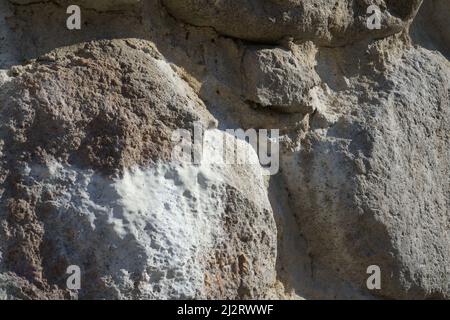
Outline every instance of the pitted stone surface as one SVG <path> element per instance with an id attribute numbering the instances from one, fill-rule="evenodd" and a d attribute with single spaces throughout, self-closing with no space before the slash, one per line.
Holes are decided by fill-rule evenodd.
<path id="1" fill-rule="evenodd" d="M 226 299 L 304 298 L 309 299 L 393 298 L 397 299 L 450 298 L 450 153 L 450 69 L 445 14 L 450 8 L 446 0 L 356 0 L 336 1 L 314 0 L 263 0 L 59 1 L 0 0 L 0 299 L 195 299 L 199 298 Z M 272 177 L 259 165 L 256 152 L 247 141 L 237 140 L 225 131 L 232 128 L 280 129 L 281 140 L 280 171 Z M 196 121 L 206 130 L 202 164 L 180 164 L 171 160 L 177 141 L 172 135 L 177 128 L 192 131 Z M 225 137 L 240 145 L 251 158 L 250 163 L 228 165 L 217 161 Z M 80 4 L 83 24 L 81 32 L 66 30 L 67 4 Z M 66 268 L 74 263 L 82 269 L 82 287 L 78 292 L 66 289 Z M 382 290 L 370 291 L 366 286 L 368 265 L 381 267 Z M 378 4 L 383 22 L 380 31 L 366 28 L 367 7 Z"/>

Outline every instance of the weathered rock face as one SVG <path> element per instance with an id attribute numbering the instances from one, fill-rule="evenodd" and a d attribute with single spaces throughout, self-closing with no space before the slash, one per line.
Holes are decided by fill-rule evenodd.
<path id="1" fill-rule="evenodd" d="M 450 73 L 445 58 L 437 56 L 433 58 L 422 50 L 404 49 L 401 57 L 393 57 L 384 63 L 385 70 L 375 75 L 384 83 L 382 88 L 371 88 L 370 96 L 354 96 L 356 84 L 349 74 L 339 73 L 331 77 L 330 82 L 337 77 L 349 78 L 349 88 L 337 91 L 329 89 L 320 102 L 331 107 L 316 114 L 311 118 L 311 129 L 302 141 L 303 149 L 286 156 L 284 164 L 284 173 L 292 198 L 291 202 L 303 233 L 308 240 L 308 244 L 317 264 L 325 264 L 338 274 L 364 286 L 367 266 L 376 265 L 391 272 L 384 274 L 382 295 L 403 298 L 445 297 L 448 293 L 449 261 L 450 244 L 449 237 L 449 129 L 450 111 L 448 98 Z M 332 68 L 345 61 L 329 60 L 331 51 L 325 52 L 322 62 Z"/>
<path id="2" fill-rule="evenodd" d="M 221 34 L 252 41 L 275 43 L 286 37 L 292 37 L 300 41 L 313 40 L 324 45 L 339 45 L 355 41 L 363 37 L 375 37 L 391 35 L 402 30 L 414 16 L 421 1 L 389 1 L 351 0 L 339 1 L 317 0 L 238 0 L 228 1 L 222 0 L 211 3 L 206 0 L 163 0 L 164 4 L 174 16 L 194 25 L 211 27 Z M 366 17 L 367 8 L 373 3 L 384 9 L 383 17 L 387 22 L 380 31 L 371 34 L 366 27 Z"/>
<path id="3" fill-rule="evenodd" d="M 289 112 L 312 113 L 314 110 L 314 89 L 320 84 L 320 79 L 314 69 L 314 60 L 315 52 L 314 48 L 310 43 L 310 53 L 309 55 L 306 47 L 302 55 L 297 56 L 289 50 L 261 48 L 250 48 L 244 53 L 242 62 L 243 70 L 244 93 L 248 101 L 253 102 L 259 106 L 282 112 Z"/>
<path id="4" fill-rule="evenodd" d="M 53 288 L 65 286 L 67 265 L 82 265 L 85 282 L 78 298 L 194 298 L 223 296 L 231 298 L 261 295 L 276 281 L 274 272 L 256 273 L 254 264 L 263 269 L 274 270 L 275 244 L 274 224 L 261 173 L 252 167 L 221 167 L 215 163 L 184 166 L 170 165 L 172 146 L 171 133 L 178 128 L 191 128 L 196 120 L 208 127 L 215 123 L 192 90 L 151 47 L 149 43 L 136 40 L 92 42 L 63 53 L 53 52 L 24 68 L 17 68 L 15 77 L 4 88 L 2 94 L 2 215 L 1 248 L 3 269 L 46 289 L 44 293 L 22 293 L 27 297 L 41 298 L 56 295 L 67 296 L 67 291 Z M 206 145 L 205 155 L 210 156 L 214 153 L 212 141 Z M 241 179 L 248 179 L 254 183 L 251 193 Z M 221 138 L 222 132 L 212 131 L 211 137 Z M 248 217 L 241 222 L 240 215 Z"/>
<path id="5" fill-rule="evenodd" d="M 352 1 L 292 0 L 200 1 L 81 1 L 83 30 L 69 31 L 65 27 L 67 1 L 0 1 L 0 298 L 105 298 L 109 299 L 248 298 L 450 298 L 450 64 L 448 58 L 447 20 L 441 14 L 450 8 L 445 0 L 422 1 L 356 0 Z M 268 177 L 251 145 L 224 132 L 232 128 L 280 129 L 280 173 Z M 180 163 L 172 158 L 180 143 L 177 129 L 193 133 L 196 127 L 204 129 L 202 163 Z M 225 140 L 234 142 L 249 158 L 247 163 L 230 164 L 222 161 L 223 151 L 234 152 Z M 381 30 L 369 30 L 366 25 L 368 6 L 377 4 L 381 11 Z M 66 268 L 72 264 L 81 268 L 81 289 L 68 290 Z M 374 265 L 381 269 L 381 289 L 369 290 L 366 284 L 368 267 Z M 431 11 L 437 18 L 430 21 Z"/>

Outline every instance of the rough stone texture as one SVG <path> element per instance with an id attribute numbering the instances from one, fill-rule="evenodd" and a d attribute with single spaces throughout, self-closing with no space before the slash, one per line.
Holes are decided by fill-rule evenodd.
<path id="1" fill-rule="evenodd" d="M 449 156 L 449 87 L 450 75 L 447 62 L 443 57 L 430 55 L 422 50 L 403 48 L 401 56 L 395 56 L 384 62 L 384 73 L 363 68 L 357 73 L 364 73 L 371 80 L 383 81 L 383 88 L 369 86 L 370 96 L 363 95 L 355 97 L 356 86 L 362 86 L 361 79 L 350 79 L 351 67 L 325 80 L 332 82 L 337 77 L 349 78 L 349 87 L 344 90 L 331 89 L 326 83 L 321 102 L 328 105 L 328 109 L 319 111 L 311 120 L 311 129 L 302 141 L 303 149 L 285 157 L 283 168 L 295 213 L 315 261 L 319 265 L 326 264 L 341 277 L 365 287 L 366 267 L 374 264 L 389 272 L 384 274 L 382 295 L 389 297 L 408 298 L 442 298 L 448 295 L 450 237 L 449 230 Z M 322 63 L 331 68 L 347 61 L 330 59 L 334 50 L 325 51 Z"/>
<path id="2" fill-rule="evenodd" d="M 450 298 L 450 70 L 446 14 L 450 8 L 446 0 L 415 1 L 373 0 L 335 1 L 315 0 L 177 1 L 82 1 L 83 31 L 70 31 L 65 28 L 66 1 L 0 1 L 0 299 L 101 298 L 116 299 L 193 298 L 320 298 L 397 299 Z M 278 174 L 267 178 L 248 142 L 234 140 L 251 156 L 250 164 L 228 165 L 217 160 L 228 128 L 281 129 L 281 168 Z M 175 129 L 192 130 L 195 120 L 206 130 L 202 164 L 179 164 L 170 160 L 176 142 L 171 139 Z M 71 263 L 82 266 L 82 288 L 78 291 L 67 291 L 65 270 Z M 366 8 L 373 3 L 382 8 L 382 30 L 366 29 Z M 367 267 L 375 264 L 382 268 L 382 290 L 367 290 Z"/>
<path id="3" fill-rule="evenodd" d="M 274 282 L 275 238 L 273 220 L 261 174 L 256 167 L 219 167 L 215 162 L 209 165 L 180 167 L 169 164 L 172 148 L 171 133 L 178 128 L 190 129 L 195 119 L 213 127 L 214 122 L 190 88 L 152 48 L 151 44 L 138 40 L 120 40 L 88 43 L 62 52 L 52 52 L 30 65 L 14 70 L 16 76 L 2 90 L 1 130 L 3 139 L 2 166 L 2 225 L 1 236 L 2 268 L 46 289 L 49 295 L 55 294 L 53 286 L 63 287 L 67 265 L 83 266 L 84 284 L 77 298 L 152 298 L 251 297 L 255 294 L 263 295 Z M 254 183 L 251 190 L 239 180 L 247 178 Z M 27 297 L 42 298 L 49 296 L 39 292 Z M 211 156 L 212 144 L 206 147 L 205 155 Z M 254 265 L 268 271 L 256 273 Z M 245 215 L 248 219 L 240 222 L 238 215 Z M 67 298 L 67 290 L 58 293 Z M 207 277 L 214 277 L 214 281 L 206 282 Z M 213 267 L 206 269 L 207 263 L 213 263 Z"/>
<path id="4" fill-rule="evenodd" d="M 211 27 L 221 34 L 252 41 L 274 43 L 289 37 L 302 41 L 313 40 L 325 45 L 339 45 L 355 41 L 363 37 L 380 37 L 390 35 L 401 31 L 409 22 L 414 15 L 421 1 L 417 0 L 388 1 L 380 0 L 375 1 L 365 0 L 336 0 L 332 1 L 326 0 L 219 0 L 212 3 L 207 0 L 162 0 L 165 5 L 173 15 L 193 25 Z M 383 10 L 382 15 L 384 21 L 382 29 L 374 33 L 367 30 L 365 17 L 367 9 L 370 4 L 377 4 Z"/>
<path id="5" fill-rule="evenodd" d="M 3 148 L 21 150 L 24 157 L 43 162 L 49 154 L 64 162 L 75 162 L 82 166 L 89 166 L 106 173 L 111 173 L 118 169 L 135 165 L 146 165 L 152 160 L 170 158 L 171 135 L 174 129 L 189 127 L 207 111 L 189 88 L 146 42 L 128 40 L 119 42 L 88 43 L 63 54 L 53 52 L 39 58 L 37 62 L 26 67 L 14 69 L 15 78 L 4 90 L 10 95 L 8 101 L 3 102 L 2 118 L 5 124 L 1 127 L 5 136 L 12 137 Z M 79 87 L 85 87 L 87 91 L 80 91 Z M 148 139 L 157 136 L 157 140 Z"/>
<path id="6" fill-rule="evenodd" d="M 251 48 L 246 51 L 243 57 L 243 63 L 244 90 L 248 100 L 263 107 L 268 107 L 283 112 L 293 112 L 312 113 L 314 110 L 314 88 L 320 83 L 320 79 L 314 69 L 315 56 L 314 47 L 310 44 L 311 53 L 307 54 L 307 49 L 303 50 L 306 54 L 297 56 L 293 52 L 289 50 L 266 48 Z"/>

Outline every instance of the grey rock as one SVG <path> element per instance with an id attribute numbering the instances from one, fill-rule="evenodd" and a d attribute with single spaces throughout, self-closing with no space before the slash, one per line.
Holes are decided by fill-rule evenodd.
<path id="1" fill-rule="evenodd" d="M 431 50 L 438 50 L 448 58 L 450 57 L 450 36 L 448 31 L 450 28 L 450 23 L 448 18 L 450 14 L 450 5 L 448 1 L 442 0 L 430 0 L 424 2 L 418 16 L 415 20 L 412 26 L 412 32 L 413 40 L 422 46 Z"/>
<path id="2" fill-rule="evenodd" d="M 87 8 L 99 10 L 122 10 L 134 5 L 139 4 L 142 0 L 94 0 L 96 1 L 88 0 L 68 1 L 66 0 L 56 0 L 59 2 L 67 6 L 72 5 L 78 5 L 84 8 Z M 53 2 L 49 0 L 9 0 L 11 3 L 21 5 L 27 5 L 40 3 Z"/>
<path id="3" fill-rule="evenodd" d="M 450 129 L 449 87 L 450 72 L 448 60 L 421 49 L 403 48 L 402 53 L 385 62 L 383 74 L 371 68 L 358 70 L 376 83 L 362 85 L 360 76 L 345 90 L 334 91 L 328 87 L 321 101 L 329 107 L 321 110 L 311 120 L 311 131 L 306 134 L 299 152 L 285 154 L 283 171 L 291 196 L 291 203 L 301 231 L 307 241 L 309 250 L 316 268 L 326 267 L 338 277 L 348 280 L 366 292 L 367 266 L 376 265 L 382 269 L 382 288 L 374 293 L 382 297 L 399 298 L 448 298 L 450 282 L 449 262 L 450 258 L 449 223 L 450 212 L 449 145 Z M 324 59 L 321 63 L 341 64 L 346 62 Z M 349 77 L 349 68 L 336 77 Z M 345 59 L 351 59 L 348 51 Z M 364 90 L 357 89 L 361 84 Z"/>

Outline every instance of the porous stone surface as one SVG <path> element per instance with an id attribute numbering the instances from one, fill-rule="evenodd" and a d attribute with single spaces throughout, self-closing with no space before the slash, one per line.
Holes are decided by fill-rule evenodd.
<path id="1" fill-rule="evenodd" d="M 0 0 L 0 299 L 343 299 L 449 299 L 450 295 L 450 77 L 448 23 L 444 13 L 450 10 L 447 0 L 412 1 L 376 0 L 330 1 L 271 0 L 213 1 L 194 0 L 128 1 L 69 1 L 82 7 L 82 30 L 69 30 L 65 27 L 67 0 L 40 1 Z M 259 164 L 257 152 L 248 142 L 230 135 L 227 129 L 280 129 L 280 170 L 272 176 Z M 181 139 L 174 132 L 194 133 L 196 127 L 203 130 L 202 162 L 187 163 L 173 160 Z M 369 5 L 377 5 L 381 11 L 381 30 L 371 30 L 366 26 Z M 68 289 L 66 269 L 73 264 L 81 268 L 81 289 Z M 372 291 L 367 286 L 367 268 L 373 265 L 381 267 L 381 288 Z M 231 164 L 223 161 L 223 153 L 235 152 L 226 141 L 238 145 L 248 162 Z"/>
<path id="2" fill-rule="evenodd" d="M 194 25 L 211 27 L 218 32 L 222 34 L 246 40 L 272 43 L 280 41 L 287 37 L 291 37 L 300 41 L 313 40 L 321 44 L 338 45 L 354 41 L 363 37 L 386 36 L 396 33 L 405 28 L 414 16 L 421 0 L 388 1 L 352 0 L 339 1 L 317 0 L 219 0 L 212 3 L 207 0 L 163 0 L 164 4 L 174 16 Z M 378 5 L 382 12 L 382 17 L 385 21 L 381 30 L 371 33 L 366 27 L 366 18 L 367 8 L 373 4 Z"/>
<path id="3" fill-rule="evenodd" d="M 339 73 L 326 80 L 332 81 L 337 77 L 349 77 L 349 87 L 341 91 L 327 87 L 319 102 L 330 106 L 325 110 L 321 110 L 312 117 L 310 130 L 302 141 L 303 148 L 287 156 L 284 161 L 284 173 L 292 198 L 291 202 L 316 263 L 328 265 L 339 275 L 364 286 L 367 266 L 376 265 L 391 272 L 382 274 L 383 295 L 404 298 L 445 297 L 448 293 L 450 243 L 449 238 L 449 130 L 450 111 L 448 98 L 450 74 L 447 61 L 441 56 L 430 56 L 423 50 L 402 48 L 402 57 L 395 56 L 384 62 L 384 73 L 367 74 L 371 82 L 375 76 L 384 83 L 382 88 L 372 87 L 370 96 L 359 96 L 355 102 L 354 87 L 362 85 L 360 78 L 356 84 L 349 74 Z M 332 52 L 325 52 L 323 64 L 340 64 L 329 57 Z"/>
<path id="4" fill-rule="evenodd" d="M 243 66 L 244 90 L 247 100 L 260 106 L 277 110 L 281 112 L 293 112 L 312 113 L 314 109 L 315 88 L 319 85 L 320 79 L 315 70 L 315 49 L 313 45 L 309 43 L 309 47 L 302 51 L 303 54 L 295 55 L 294 51 L 276 48 L 250 48 L 244 53 L 242 65 Z M 307 50 L 312 50 L 309 54 Z"/>
<path id="5" fill-rule="evenodd" d="M 77 298 L 161 298 L 187 298 L 218 297 L 219 291 L 224 297 L 233 298 L 263 294 L 275 280 L 274 272 L 256 273 L 253 263 L 273 271 L 276 234 L 271 233 L 274 222 L 261 174 L 256 167 L 220 167 L 215 163 L 206 163 L 199 167 L 170 165 L 171 133 L 177 129 L 189 129 L 195 120 L 213 127 L 215 122 L 189 87 L 158 54 L 151 50 L 151 44 L 138 40 L 91 42 L 68 51 L 51 53 L 28 66 L 15 69 L 16 75 L 2 92 L 2 198 L 2 227 L 1 238 L 2 266 L 17 275 L 46 288 L 53 295 L 53 285 L 64 286 L 66 265 L 83 265 L 83 289 L 77 294 Z M 213 145 L 205 144 L 205 158 L 214 156 Z M 248 179 L 254 182 L 251 192 L 239 179 Z M 212 137 L 223 135 L 220 131 L 212 131 Z M 237 214 L 247 216 L 247 220 L 239 221 Z M 241 260 L 248 256 L 244 271 Z M 244 236 L 248 238 L 245 242 L 234 240 Z M 206 282 L 206 276 L 214 278 L 214 282 Z M 78 91 L 82 85 L 87 91 Z M 58 294 L 68 296 L 64 290 Z M 222 273 L 225 279 L 219 284 Z M 33 298 L 44 298 L 39 294 Z"/>

